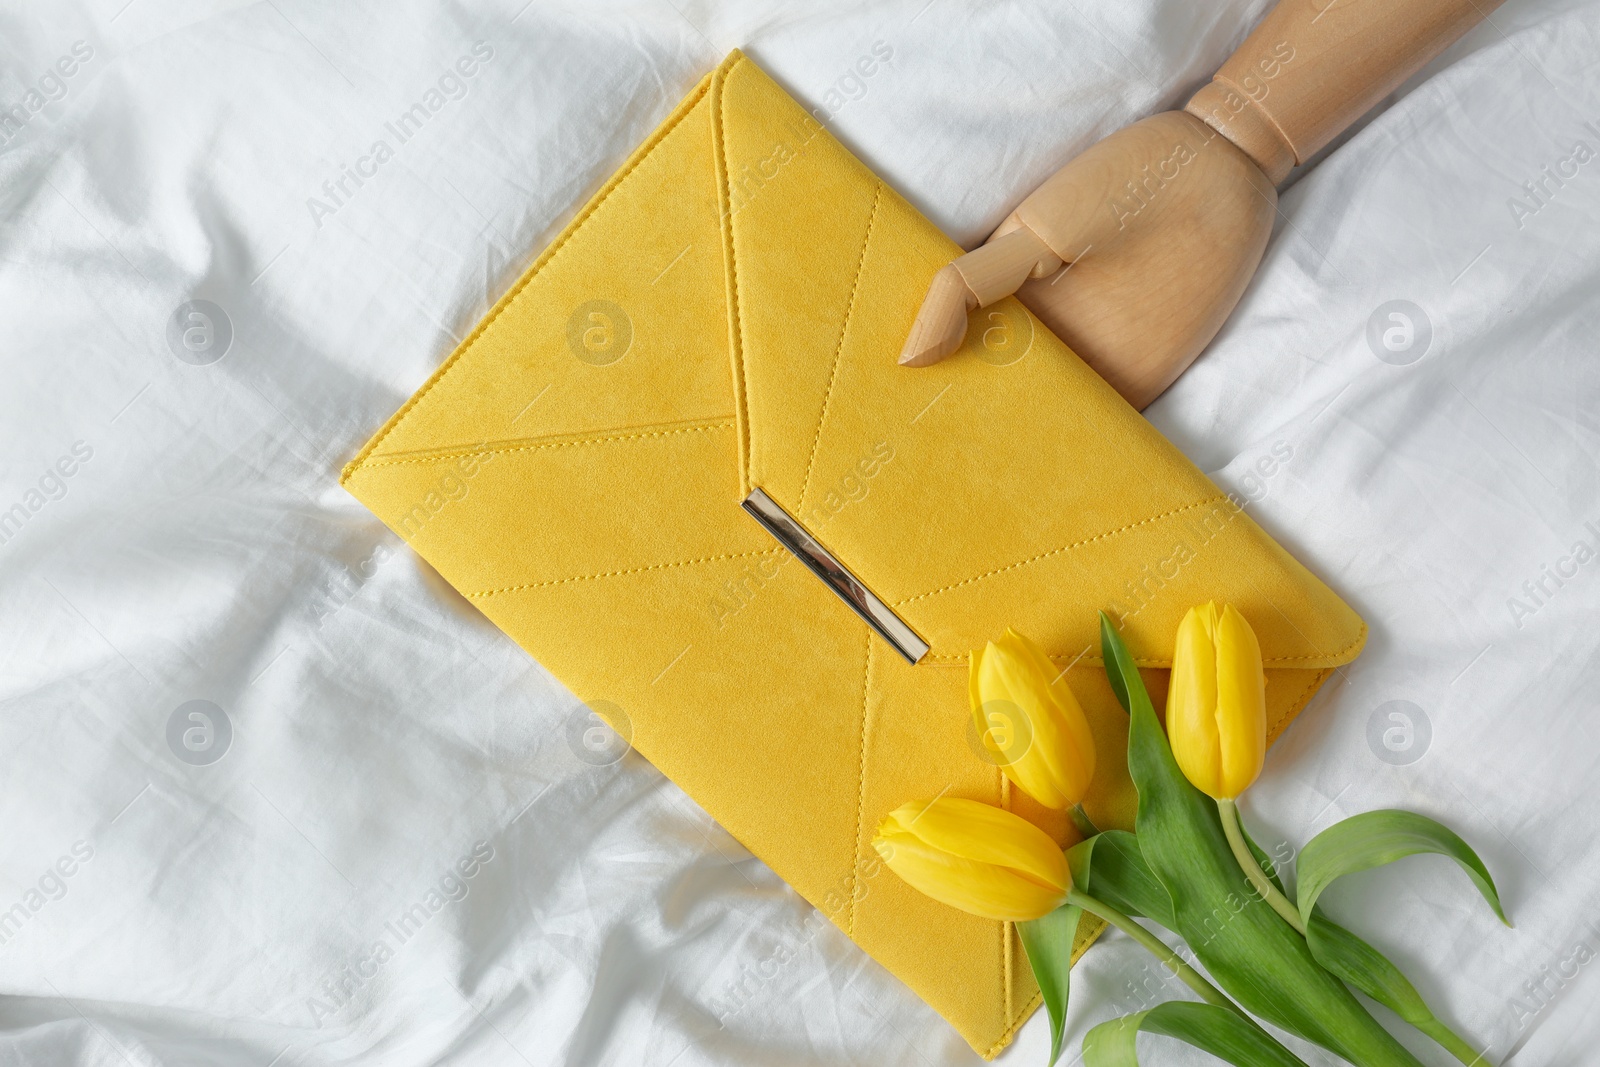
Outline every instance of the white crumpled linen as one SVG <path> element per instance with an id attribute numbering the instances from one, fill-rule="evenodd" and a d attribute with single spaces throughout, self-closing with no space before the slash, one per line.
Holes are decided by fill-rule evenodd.
<path id="1" fill-rule="evenodd" d="M 1261 0 L 821 3 L 390 3 L 8 2 L 0 13 L 0 316 L 0 604 L 0 1029 L 5 1063 L 64 1064 L 971 1064 L 976 1058 L 938 1018 L 816 914 L 441 581 L 336 484 L 338 468 L 427 375 L 619 162 L 730 47 L 742 46 L 923 212 L 969 246 L 1073 152 L 1141 115 L 1182 103 L 1267 9 Z M 1600 150 L 1600 4 L 1512 0 L 1289 187 L 1259 275 L 1209 353 L 1148 414 L 1367 618 L 1373 638 L 1277 746 L 1244 808 L 1260 839 L 1284 857 L 1345 814 L 1399 805 L 1444 818 L 1486 857 L 1518 926 L 1505 930 L 1445 860 L 1415 859 L 1335 888 L 1326 904 L 1397 959 L 1444 1015 L 1504 1063 L 1581 1063 L 1600 1042 L 1596 998 L 1598 608 L 1600 163 L 1577 156 Z M 1110 935 L 1075 971 L 1068 1049 L 1097 1021 L 1179 994 L 1127 939 Z M 1047 1046 L 1041 1017 L 1024 1029 L 1006 1063 L 1040 1063 Z M 1147 1038 L 1162 1063 L 1200 1063 L 1188 1050 Z M 865 78 L 857 58 L 892 53 Z"/>

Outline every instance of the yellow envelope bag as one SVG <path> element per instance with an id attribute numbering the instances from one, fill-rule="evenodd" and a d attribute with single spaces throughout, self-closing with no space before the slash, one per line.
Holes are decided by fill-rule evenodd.
<path id="1" fill-rule="evenodd" d="M 343 484 L 542 665 L 631 735 L 632 744 L 830 920 L 946 1018 L 983 1056 L 995 1055 L 1039 1001 L 1013 927 L 969 916 L 913 892 L 879 862 L 870 841 L 881 818 L 906 800 L 956 795 L 1011 807 L 1068 842 L 1066 821 L 1009 789 L 970 726 L 966 656 L 1011 625 L 1044 645 L 1090 714 L 1102 756 L 1087 810 L 1102 826 L 1131 826 L 1134 796 L 1123 765 L 1127 723 L 1100 669 L 1097 610 L 1111 612 L 1143 668 L 1166 668 L 1182 612 L 1205 599 L 1232 601 L 1255 627 L 1267 662 L 1269 718 L 1278 733 L 1335 667 L 1355 657 L 1366 635 L 1361 621 L 1014 300 L 974 314 L 964 349 L 932 368 L 907 371 L 895 359 L 933 273 L 961 251 L 842 146 L 750 60 L 735 51 L 675 109 L 435 373 L 344 470 Z"/>

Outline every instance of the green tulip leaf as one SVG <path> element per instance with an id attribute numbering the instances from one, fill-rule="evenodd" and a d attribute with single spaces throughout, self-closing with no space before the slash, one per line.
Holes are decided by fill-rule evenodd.
<path id="1" fill-rule="evenodd" d="M 1047 1067 L 1053 1067 L 1060 1054 L 1069 992 L 1073 946 L 1082 910 L 1075 905 L 1065 905 L 1038 919 L 1017 924 L 1017 930 L 1047 1011 L 1051 1037 L 1051 1051 Z"/>
<path id="2" fill-rule="evenodd" d="M 1109 683 L 1120 705 L 1127 711 L 1132 708 L 1132 696 L 1125 681 L 1126 673 L 1129 669 L 1137 675 L 1137 668 L 1129 653 L 1127 664 L 1119 663 L 1115 664 L 1108 658 L 1111 653 L 1107 650 L 1102 636 L 1102 654 L 1105 659 L 1105 667 Z M 1126 645 L 1121 645 L 1122 651 L 1126 653 Z"/>
<path id="3" fill-rule="evenodd" d="M 1147 917 L 1170 930 L 1175 926 L 1170 896 L 1145 861 L 1135 833 L 1113 830 L 1097 834 L 1069 850 L 1067 854 L 1074 885 L 1086 893 L 1131 916 Z"/>
<path id="4" fill-rule="evenodd" d="M 1175 927 L 1213 980 L 1246 1010 L 1335 1053 L 1358 1067 L 1421 1067 L 1420 1063 L 1364 1009 L 1351 991 L 1315 960 L 1304 938 L 1253 891 L 1227 842 L 1215 802 L 1193 787 L 1180 772 L 1131 655 L 1105 614 L 1101 616 L 1102 645 L 1108 672 L 1120 673 L 1130 716 L 1128 763 L 1138 794 L 1136 834 L 1142 857 L 1169 894 Z"/>
<path id="5" fill-rule="evenodd" d="M 1357 814 L 1319 833 L 1303 848 L 1298 867 L 1299 880 L 1297 904 L 1304 918 L 1311 914 L 1321 893 L 1339 877 L 1381 866 L 1411 855 L 1434 853 L 1452 858 L 1467 873 L 1502 922 L 1509 925 L 1491 876 L 1475 852 L 1454 832 L 1425 816 L 1402 810 L 1389 809 Z"/>
<path id="6" fill-rule="evenodd" d="M 1083 1067 L 1138 1067 L 1136 1040 L 1139 1033 L 1157 1034 L 1181 1040 L 1237 1067 L 1306 1067 L 1305 1063 L 1276 1041 L 1229 1009 L 1209 1004 L 1172 1000 L 1149 1010 L 1124 1016 L 1096 1026 L 1085 1037 L 1083 1047 Z"/>
<path id="7" fill-rule="evenodd" d="M 1397 967 L 1376 949 L 1353 933 L 1329 920 L 1319 906 L 1314 912 L 1307 930 L 1307 942 L 1314 956 L 1322 966 L 1355 988 L 1392 1010 L 1405 1021 L 1431 1038 L 1465 1064 L 1485 1067 L 1490 1061 L 1441 1021 L 1428 1006 L 1412 984 Z"/>
<path id="8" fill-rule="evenodd" d="M 1102 610 L 1100 614 L 1102 655 L 1109 682 L 1121 706 L 1131 717 L 1134 713 L 1136 700 L 1153 710 L 1133 656 L 1110 622 L 1109 618 Z"/>
<path id="9" fill-rule="evenodd" d="M 1332 922 L 1318 908 L 1307 927 L 1307 940 L 1313 954 L 1324 967 L 1376 1001 L 1387 1006 L 1408 1023 L 1419 1026 L 1435 1021 L 1435 1017 L 1409 980 L 1377 950 L 1356 935 Z"/>

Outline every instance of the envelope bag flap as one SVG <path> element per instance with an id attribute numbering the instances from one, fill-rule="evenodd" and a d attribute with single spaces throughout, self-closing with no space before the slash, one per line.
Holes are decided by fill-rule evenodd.
<path id="1" fill-rule="evenodd" d="M 1177 622 L 1190 605 L 1212 598 L 1234 602 L 1257 627 L 1268 665 L 1315 670 L 1348 661 L 1365 634 L 1358 617 L 1279 546 L 1079 359 L 1014 300 L 975 314 L 967 342 L 956 355 L 931 368 L 909 372 L 894 360 L 933 273 L 962 251 L 867 169 L 753 63 L 733 61 L 711 87 L 726 244 L 736 416 L 740 423 L 740 492 L 759 485 L 933 646 L 932 661 L 956 662 L 1010 625 L 1042 641 L 1053 656 L 1099 662 L 1096 610 L 1112 611 L 1141 664 L 1166 667 Z"/>

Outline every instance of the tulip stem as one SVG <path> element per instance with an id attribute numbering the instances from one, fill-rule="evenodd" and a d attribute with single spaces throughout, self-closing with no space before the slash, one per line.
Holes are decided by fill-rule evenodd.
<path id="1" fill-rule="evenodd" d="M 1085 841 L 1101 832 L 1086 814 L 1081 804 L 1072 805 L 1068 812 L 1070 818 L 1081 839 Z"/>
<path id="2" fill-rule="evenodd" d="M 1113 907 L 1076 889 L 1070 889 L 1065 903 L 1077 906 L 1122 931 L 1154 955 L 1207 1003 L 1233 1010 L 1249 1020 L 1249 1016 L 1221 991 L 1189 965 L 1161 940 L 1130 917 Z"/>
<path id="3" fill-rule="evenodd" d="M 1270 880 L 1257 862 L 1244 838 L 1240 825 L 1237 804 L 1233 799 L 1219 798 L 1217 804 L 1224 831 L 1237 862 L 1258 895 L 1301 935 L 1305 935 L 1305 927 L 1298 910 Z"/>

